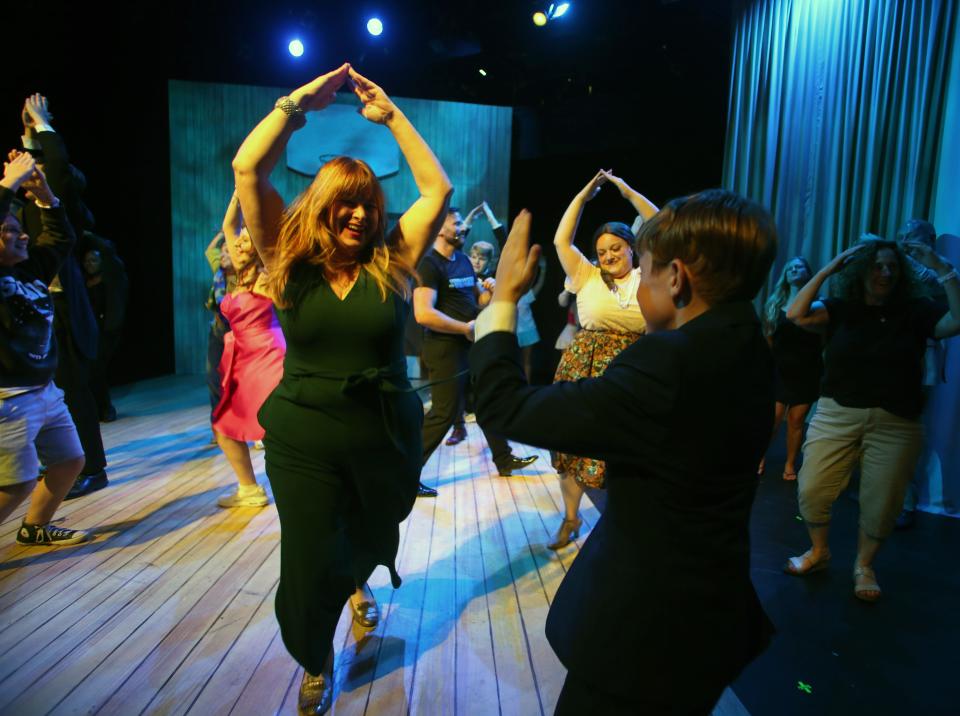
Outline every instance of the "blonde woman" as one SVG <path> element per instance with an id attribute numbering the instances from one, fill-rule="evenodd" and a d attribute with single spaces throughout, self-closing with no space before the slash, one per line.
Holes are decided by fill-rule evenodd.
<path id="1" fill-rule="evenodd" d="M 247 443 L 263 439 L 264 431 L 257 419 L 257 412 L 282 376 L 285 343 L 272 302 L 266 292 L 266 278 L 261 261 L 242 222 L 238 199 L 235 194 L 231 199 L 223 221 L 224 247 L 228 253 L 235 277 L 219 307 L 231 328 L 223 337 L 224 348 L 219 364 L 221 395 L 212 415 L 212 427 L 219 446 L 226 456 L 238 479 L 237 491 L 221 496 L 217 501 L 220 508 L 264 507 L 269 500 L 263 487 L 257 483 Z"/>
<path id="2" fill-rule="evenodd" d="M 786 456 L 782 477 L 786 481 L 795 481 L 797 477 L 797 459 L 800 451 L 805 421 L 811 406 L 819 398 L 821 376 L 823 372 L 823 341 L 819 334 L 803 330 L 786 318 L 786 312 L 801 289 L 813 275 L 809 263 L 800 255 L 786 262 L 774 290 L 764 307 L 764 332 L 772 349 L 777 371 L 774 436 L 785 417 L 787 422 L 786 435 Z M 762 460 L 757 474 L 763 474 L 766 463 Z"/>
<path id="3" fill-rule="evenodd" d="M 373 596 L 358 590 L 378 564 L 388 566 L 394 587 L 401 583 L 394 566 L 399 540 L 399 526 L 414 504 L 421 464 L 422 404 L 407 381 L 402 337 L 410 308 L 411 281 L 418 260 L 433 240 L 445 213 L 453 187 L 430 148 L 382 89 L 345 64 L 283 97 L 245 140 L 233 162 L 238 193 L 250 233 L 268 269 L 268 291 L 275 302 L 288 347 L 282 380 L 259 413 L 265 429 L 265 462 L 281 523 L 281 574 L 275 605 L 284 644 L 305 671 L 300 691 L 300 713 L 323 714 L 332 703 L 333 635 L 344 604 L 352 597 L 354 618 L 362 624 Z M 339 157 L 324 164 L 309 187 L 287 207 L 269 179 L 292 132 L 305 124 L 305 113 L 324 109 L 343 85 L 351 87 L 361 102 L 361 116 L 390 130 L 411 170 L 419 195 L 388 234 L 383 190 L 369 166 L 358 159 Z"/>

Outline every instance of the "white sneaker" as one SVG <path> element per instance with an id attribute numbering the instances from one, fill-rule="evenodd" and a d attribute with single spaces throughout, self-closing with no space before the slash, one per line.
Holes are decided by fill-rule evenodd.
<path id="1" fill-rule="evenodd" d="M 264 489 L 261 485 L 257 485 L 249 487 L 239 486 L 236 492 L 219 497 L 217 501 L 218 506 L 223 508 L 246 507 L 262 507 L 269 504 L 269 499 Z"/>

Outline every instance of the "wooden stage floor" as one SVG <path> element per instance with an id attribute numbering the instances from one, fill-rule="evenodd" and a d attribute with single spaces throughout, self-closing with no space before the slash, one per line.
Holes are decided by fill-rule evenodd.
<path id="1" fill-rule="evenodd" d="M 275 508 L 220 510 L 214 501 L 235 482 L 226 460 L 210 440 L 205 388 L 197 377 L 166 377 L 115 390 L 120 420 L 102 426 L 109 464 L 109 488 L 62 505 L 57 524 L 96 532 L 93 543 L 60 549 L 20 547 L 13 541 L 24 507 L 0 528 L 0 714 L 27 716 L 35 714 L 294 714 L 301 671 L 283 648 L 272 608 L 279 572 L 279 526 Z M 382 611 L 381 625 L 370 631 L 355 628 L 346 609 L 336 636 L 334 714 L 552 714 L 565 674 L 544 637 L 544 621 L 555 591 L 579 549 L 574 545 L 556 554 L 545 547 L 559 520 L 561 497 L 547 453 L 517 447 L 518 454 L 540 453 L 540 460 L 517 477 L 497 477 L 476 424 L 468 424 L 468 440 L 455 447 L 441 447 L 424 469 L 424 482 L 440 489 L 438 499 L 420 499 L 402 528 L 398 567 L 405 584 L 393 591 L 385 568 L 378 568 L 370 582 Z M 748 713 L 729 689 L 714 712 L 725 716 Z M 586 533 L 600 515 L 587 499 L 582 511 Z M 254 464 L 263 483 L 263 453 L 254 451 Z"/>

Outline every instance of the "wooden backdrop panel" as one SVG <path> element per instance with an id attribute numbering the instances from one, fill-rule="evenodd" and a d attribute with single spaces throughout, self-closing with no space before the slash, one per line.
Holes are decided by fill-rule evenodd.
<path id="1" fill-rule="evenodd" d="M 202 253 L 220 225 L 227 202 L 233 190 L 232 159 L 242 140 L 272 106 L 276 98 L 290 91 L 281 88 L 171 81 L 168 88 L 169 102 L 174 320 L 176 369 L 177 374 L 201 374 L 205 369 L 206 343 L 210 314 L 202 307 L 211 285 L 211 273 Z M 437 154 L 455 186 L 454 204 L 465 212 L 485 199 L 504 222 L 508 219 L 509 174 L 513 108 L 402 98 L 393 98 Z M 391 218 L 406 209 L 417 197 L 415 182 L 404 161 L 399 173 L 382 181 Z M 310 178 L 289 171 L 283 158 L 271 177 L 280 194 L 289 202 L 309 184 Z M 494 241 L 488 224 L 478 219 L 469 241 Z M 343 96 L 337 102 L 356 103 L 351 97 Z"/>

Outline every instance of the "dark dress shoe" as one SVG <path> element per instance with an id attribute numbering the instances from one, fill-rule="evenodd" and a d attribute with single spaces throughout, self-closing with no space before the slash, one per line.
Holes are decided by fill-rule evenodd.
<path id="1" fill-rule="evenodd" d="M 466 430 L 464 425 L 455 425 L 449 438 L 444 442 L 448 446 L 454 446 L 465 440 L 467 436 Z"/>
<path id="2" fill-rule="evenodd" d="M 436 490 L 425 485 L 421 482 L 418 486 L 417 495 L 418 498 L 425 497 L 436 497 L 438 493 Z"/>
<path id="3" fill-rule="evenodd" d="M 105 470 L 101 471 L 92 475 L 80 475 L 63 500 L 69 500 L 81 497 L 104 488 L 108 485 L 108 480 Z"/>
<path id="4" fill-rule="evenodd" d="M 301 684 L 298 697 L 298 715 L 303 716 L 319 716 L 328 712 L 332 704 L 333 691 L 331 674 L 322 674 L 318 676 L 312 676 L 305 670 Z"/>
<path id="5" fill-rule="evenodd" d="M 531 464 L 537 460 L 539 456 L 535 455 L 524 457 L 519 457 L 511 455 L 509 460 L 502 464 L 497 466 L 498 472 L 500 476 L 507 477 L 511 476 L 514 470 L 519 470 Z"/>

